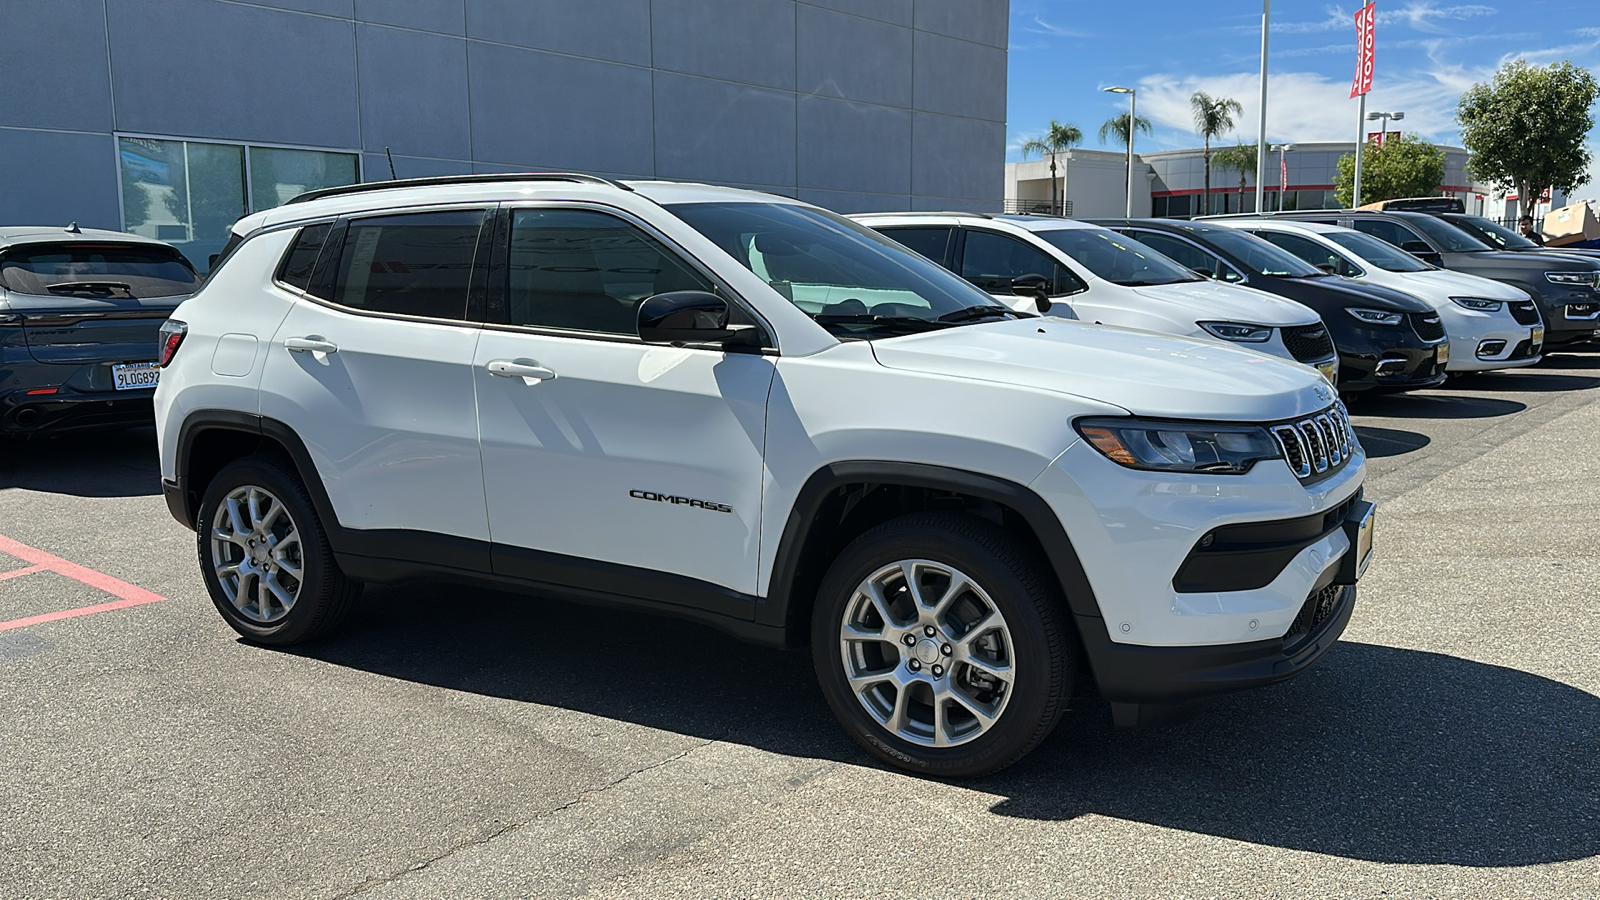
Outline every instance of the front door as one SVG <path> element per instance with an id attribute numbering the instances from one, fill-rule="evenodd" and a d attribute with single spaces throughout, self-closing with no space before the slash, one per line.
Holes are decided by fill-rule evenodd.
<path id="1" fill-rule="evenodd" d="M 749 618 L 756 587 L 766 403 L 774 372 L 773 359 L 755 354 L 643 344 L 636 335 L 636 308 L 646 297 L 672 290 L 713 290 L 713 282 L 657 238 L 617 214 L 569 205 L 510 209 L 509 242 L 490 274 L 491 319 L 474 356 L 483 465 L 496 573 L 698 607 Z"/>

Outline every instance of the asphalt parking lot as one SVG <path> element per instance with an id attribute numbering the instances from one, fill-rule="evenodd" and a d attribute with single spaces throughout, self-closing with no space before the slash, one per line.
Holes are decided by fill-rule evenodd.
<path id="1" fill-rule="evenodd" d="M 1080 701 L 1051 739 L 1016 767 L 977 783 L 922 781 L 875 765 L 834 725 L 803 654 L 765 651 L 691 624 L 436 585 L 369 588 L 353 626 L 339 640 L 289 653 L 242 644 L 212 610 L 197 573 L 193 536 L 170 519 L 159 495 L 153 431 L 38 441 L 0 450 L 0 880 L 0 897 L 1222 897 L 1594 897 L 1600 890 L 1600 514 L 1600 353 L 1557 355 L 1535 369 L 1477 377 L 1443 389 L 1358 403 L 1351 411 L 1371 458 L 1367 497 L 1379 501 L 1378 549 L 1346 637 L 1312 673 L 1282 686 L 1218 700 L 1177 726 L 1116 732 L 1102 703 Z"/>

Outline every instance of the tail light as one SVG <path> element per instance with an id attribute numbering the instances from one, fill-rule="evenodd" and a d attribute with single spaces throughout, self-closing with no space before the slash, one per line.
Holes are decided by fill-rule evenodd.
<path id="1" fill-rule="evenodd" d="M 186 323 L 169 318 L 160 328 L 160 346 L 158 362 L 158 366 L 164 368 L 168 366 L 174 357 L 187 332 L 187 327 Z"/>

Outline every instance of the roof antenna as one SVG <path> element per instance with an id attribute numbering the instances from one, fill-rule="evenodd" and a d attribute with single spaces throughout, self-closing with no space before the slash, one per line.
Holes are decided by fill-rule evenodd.
<path id="1" fill-rule="evenodd" d="M 398 180 L 395 171 L 392 155 L 390 148 L 386 145 L 385 150 L 386 156 L 388 160 L 388 164 L 391 171 L 391 180 Z"/>
<path id="2" fill-rule="evenodd" d="M 81 234 L 81 232 L 76 221 L 74 221 L 65 229 L 67 233 Z"/>

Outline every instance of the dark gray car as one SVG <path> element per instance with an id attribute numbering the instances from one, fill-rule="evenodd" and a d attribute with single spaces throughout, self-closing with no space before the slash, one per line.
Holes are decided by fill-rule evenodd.
<path id="1" fill-rule="evenodd" d="M 131 234 L 71 227 L 0 227 L 0 434 L 19 434 L 127 426 L 154 422 L 151 401 L 158 376 L 158 332 L 174 308 L 200 286 L 200 277 L 172 245 Z"/>

